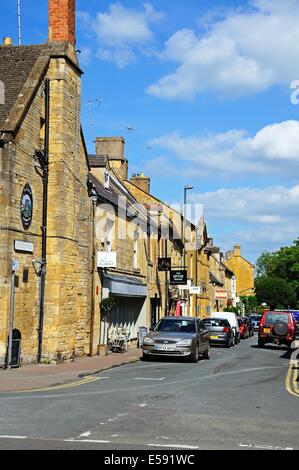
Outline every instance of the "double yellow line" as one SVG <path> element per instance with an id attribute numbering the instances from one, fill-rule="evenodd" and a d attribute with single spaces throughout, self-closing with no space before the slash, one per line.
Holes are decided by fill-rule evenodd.
<path id="1" fill-rule="evenodd" d="M 299 355 L 299 351 L 297 348 L 292 354 L 288 371 L 286 378 L 286 388 L 288 392 L 294 396 L 299 397 L 299 361 L 298 357 Z"/>
<path id="2" fill-rule="evenodd" d="M 101 377 L 96 377 L 88 376 L 80 380 L 66 384 L 59 385 L 46 388 L 33 389 L 29 390 L 19 391 L 16 393 L 27 393 L 40 392 L 58 390 L 69 388 L 77 387 L 86 384 L 96 381 L 101 379 Z"/>

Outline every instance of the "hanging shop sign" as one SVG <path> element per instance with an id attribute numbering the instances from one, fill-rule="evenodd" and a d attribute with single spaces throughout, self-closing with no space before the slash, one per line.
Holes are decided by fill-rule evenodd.
<path id="1" fill-rule="evenodd" d="M 171 271 L 171 258 L 169 257 L 165 257 L 163 258 L 158 258 L 158 271 L 166 272 Z"/>
<path id="2" fill-rule="evenodd" d="M 20 212 L 22 224 L 24 229 L 27 230 L 30 228 L 32 222 L 33 210 L 33 197 L 31 188 L 29 184 L 27 183 L 24 188 L 22 194 L 20 204 Z"/>
<path id="3" fill-rule="evenodd" d="M 216 290 L 215 295 L 215 299 L 218 300 L 227 300 L 228 297 L 227 292 L 228 291 L 222 290 Z"/>
<path id="4" fill-rule="evenodd" d="M 193 286 L 191 287 L 190 288 L 190 294 L 195 295 L 201 295 L 203 292 L 202 286 Z"/>
<path id="5" fill-rule="evenodd" d="M 187 283 L 187 270 L 174 270 L 170 272 L 170 283 L 176 285 L 186 285 Z"/>

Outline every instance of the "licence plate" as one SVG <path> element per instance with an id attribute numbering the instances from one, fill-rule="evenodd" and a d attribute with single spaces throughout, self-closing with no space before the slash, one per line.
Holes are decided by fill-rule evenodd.
<path id="1" fill-rule="evenodd" d="M 271 329 L 269 328 L 264 328 L 264 333 L 270 333 L 271 331 Z"/>
<path id="2" fill-rule="evenodd" d="M 210 336 L 210 339 L 214 340 L 212 339 L 217 339 L 220 337 L 216 336 Z"/>
<path id="3" fill-rule="evenodd" d="M 156 349 L 158 350 L 165 351 L 173 351 L 174 349 L 174 347 L 173 346 L 161 345 L 156 345 Z"/>

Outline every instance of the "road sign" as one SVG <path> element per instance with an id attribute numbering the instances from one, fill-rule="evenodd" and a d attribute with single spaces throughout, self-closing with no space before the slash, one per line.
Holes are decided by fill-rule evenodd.
<path id="1" fill-rule="evenodd" d="M 187 270 L 172 270 L 174 271 L 170 271 L 170 283 L 176 285 L 186 285 L 187 283 Z"/>
<path id="2" fill-rule="evenodd" d="M 202 286 L 191 286 L 190 289 L 190 294 L 199 295 L 201 295 L 203 291 Z"/>
<path id="3" fill-rule="evenodd" d="M 18 272 L 19 270 L 19 261 L 17 260 L 12 260 L 12 265 L 11 263 L 12 269 L 13 272 Z"/>
<path id="4" fill-rule="evenodd" d="M 28 253 L 33 253 L 34 249 L 34 247 L 33 243 L 26 242 L 20 241 L 15 240 L 15 251 L 27 252 Z"/>

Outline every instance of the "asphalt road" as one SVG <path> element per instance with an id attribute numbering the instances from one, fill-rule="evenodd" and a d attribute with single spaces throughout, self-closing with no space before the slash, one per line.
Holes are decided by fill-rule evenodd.
<path id="1" fill-rule="evenodd" d="M 239 450 L 246 449 L 299 449 L 298 423 L 299 419 L 299 396 L 297 385 L 297 372 L 290 363 L 290 353 L 282 347 L 257 348 L 257 336 L 229 349 L 213 346 L 210 360 L 201 360 L 197 365 L 173 360 L 137 363 L 109 370 L 94 377 L 95 381 L 75 387 L 25 393 L 0 393 L 0 450 L 9 449 L 106 449 L 146 450 L 223 449 Z"/>

